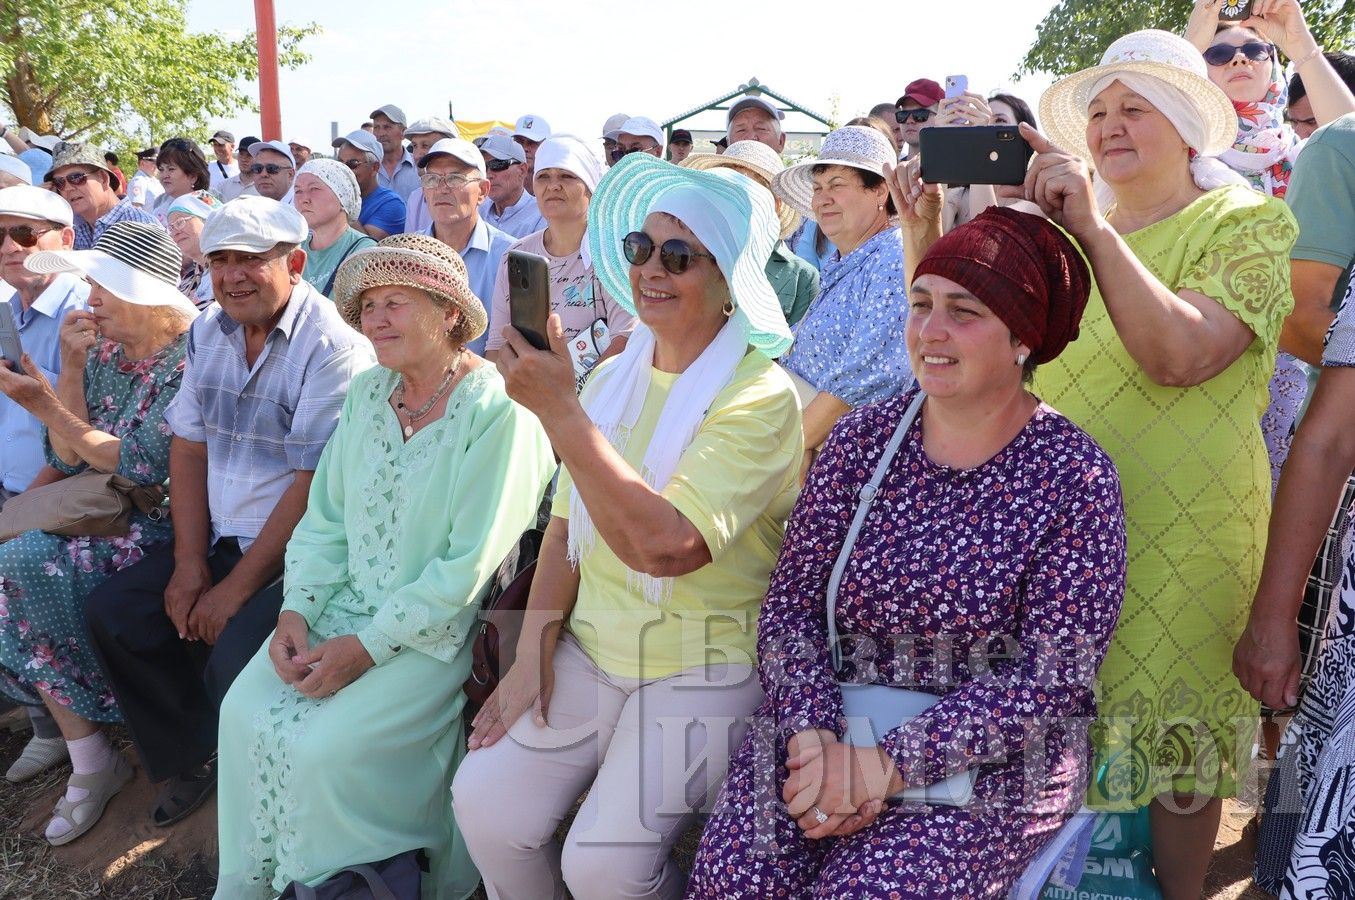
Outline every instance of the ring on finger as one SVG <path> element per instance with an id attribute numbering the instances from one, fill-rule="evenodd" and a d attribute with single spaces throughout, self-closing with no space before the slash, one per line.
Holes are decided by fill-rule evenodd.
<path id="1" fill-rule="evenodd" d="M 811 810 L 812 813 L 816 822 L 821 825 L 828 821 L 829 816 L 818 807 L 814 805 Z"/>

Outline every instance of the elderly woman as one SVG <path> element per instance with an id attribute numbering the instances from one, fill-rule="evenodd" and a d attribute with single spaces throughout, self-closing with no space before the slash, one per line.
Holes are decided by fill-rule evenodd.
<path id="1" fill-rule="evenodd" d="M 474 721 L 469 753 L 452 785 L 456 817 L 491 898 L 622 898 L 680 898 L 686 879 L 669 853 L 723 776 L 729 753 L 762 695 L 751 665 L 755 620 L 797 488 L 802 435 L 793 387 L 769 357 L 781 353 L 792 338 L 762 268 L 779 232 L 771 198 L 737 173 L 684 169 L 639 152 L 620 159 L 600 183 L 588 215 L 590 251 L 604 288 L 641 318 L 624 352 L 598 368 L 576 399 L 558 318 L 551 318 L 552 353 L 536 351 L 511 329 L 498 361 L 512 396 L 538 414 L 564 467 L 541 553 L 514 665 Z M 554 832 L 585 788 L 589 793 L 561 847 Z M 673 778 L 700 769 L 701 778 Z"/>
<path id="2" fill-rule="evenodd" d="M 448 786 L 463 750 L 461 712 L 478 596 L 501 561 L 532 522 L 556 463 L 536 418 L 508 399 L 498 373 L 464 347 L 486 328 L 486 315 L 455 252 L 430 237 L 400 234 L 353 255 L 339 270 L 334 299 L 349 322 L 372 341 L 380 365 L 354 378 L 341 418 L 316 471 L 306 512 L 287 546 L 284 602 L 275 633 L 233 683 L 222 709 L 220 725 L 220 872 L 216 898 L 274 897 L 293 880 L 317 884 L 338 869 L 423 848 L 433 864 L 423 896 L 453 899 L 470 895 L 478 881 L 452 819 Z"/>
<path id="3" fill-rule="evenodd" d="M 764 268 L 768 280 L 775 291 L 788 324 L 793 327 L 802 319 L 819 291 L 819 273 L 813 265 L 791 252 L 785 242 L 796 230 L 802 221 L 800 215 L 778 198 L 774 198 L 780 226 L 779 239 Z M 736 141 L 721 154 L 694 154 L 683 160 L 682 165 L 697 169 L 728 168 L 745 175 L 770 192 L 772 180 L 786 167 L 779 153 L 758 140 Z"/>
<path id="4" fill-rule="evenodd" d="M 688 898 L 771 897 L 1000 898 L 1082 800 L 1088 778 L 1085 723 L 1096 714 L 1092 679 L 1107 647 L 1123 595 L 1125 555 L 1122 503 L 1114 467 L 1090 437 L 1026 390 L 1033 369 L 1056 358 L 1076 333 L 1091 281 L 1076 247 L 1042 217 L 995 207 L 933 245 L 913 280 L 906 346 L 921 387 L 844 416 L 815 464 L 794 512 L 757 628 L 760 676 L 767 697 L 734 761 L 697 853 Z M 829 630 L 850 636 L 851 681 L 915 688 L 938 697 L 923 713 L 864 741 L 844 739 L 844 703 Z M 962 772 L 975 772 L 974 796 L 967 806 L 925 806 L 891 799 L 903 788 L 924 786 Z M 864 520 L 856 508 L 867 481 L 880 486 Z"/>
<path id="5" fill-rule="evenodd" d="M 140 485 L 161 486 L 167 482 L 170 436 L 163 413 L 179 389 L 185 365 L 186 333 L 197 309 L 177 290 L 181 254 L 162 229 L 143 222 L 118 222 L 102 234 L 91 251 L 40 251 L 25 261 L 31 271 L 80 273 L 91 282 L 88 311 L 69 313 L 61 331 L 62 371 L 54 390 L 25 355 L 22 374 L 0 367 L 0 389 L 45 424 L 47 464 L 68 476 L 87 470 L 118 474 Z M 150 513 L 134 512 L 126 537 L 61 537 L 38 531 L 26 532 L 0 548 L 0 690 L 26 704 L 44 703 L 55 718 L 69 749 L 73 773 L 44 833 L 55 846 L 75 840 L 96 824 L 110 798 L 131 778 L 131 766 L 103 734 L 99 724 L 121 721 L 120 714 L 93 650 L 83 616 L 84 596 L 110 575 L 136 563 L 148 549 L 170 542 L 173 532 L 164 514 L 157 508 Z"/>
<path id="6" fill-rule="evenodd" d="M 1100 65 L 1058 81 L 1042 98 L 1040 118 L 1050 137 L 1020 126 L 1037 153 L 1024 192 L 1073 236 L 1087 253 L 1096 283 L 1080 339 L 1035 381 L 1043 396 L 1104 445 L 1123 479 L 1130 558 L 1123 612 L 1101 675 L 1101 716 L 1095 735 L 1096 765 L 1108 767 L 1091 792 L 1091 805 L 1129 810 L 1149 805 L 1157 874 L 1168 899 L 1200 896 L 1224 798 L 1235 796 L 1246 773 L 1258 709 L 1231 673 L 1232 654 L 1257 587 L 1270 503 L 1270 470 L 1258 422 L 1267 402 L 1280 326 L 1290 309 L 1289 254 L 1298 230 L 1285 204 L 1242 185 L 1213 157 L 1235 140 L 1236 116 L 1227 96 L 1208 79 L 1203 59 L 1185 40 L 1164 32 L 1142 30 L 1113 42 Z M 1095 193 L 1087 164 L 1098 173 Z"/>
<path id="7" fill-rule="evenodd" d="M 171 205 L 168 214 L 168 229 L 171 237 L 182 253 L 184 261 L 179 284 L 180 291 L 201 311 L 214 302 L 213 288 L 206 257 L 202 251 L 199 242 L 204 223 L 210 214 L 225 204 L 209 191 L 195 191 L 178 197 Z"/>
<path id="8" fill-rule="evenodd" d="M 548 263 L 551 312 L 559 316 L 575 372 L 581 381 L 599 361 L 621 353 L 636 323 L 633 315 L 603 290 L 584 244 L 590 201 L 601 177 L 601 168 L 591 147 L 573 136 L 559 135 L 547 139 L 537 149 L 533 182 L 536 201 L 548 227 L 516 241 L 508 248 L 544 256 Z M 485 355 L 490 361 L 496 361 L 504 344 L 504 331 L 510 321 L 507 257 L 505 253 L 497 271 Z"/>
<path id="9" fill-rule="evenodd" d="M 293 203 L 310 228 L 310 235 L 301 246 L 306 253 L 306 262 L 302 277 L 324 295 L 332 297 L 336 275 L 342 263 L 355 252 L 374 246 L 377 242 L 356 227 L 361 209 L 360 188 L 351 169 L 336 160 L 318 158 L 301 165 L 293 185 Z"/>
<path id="10" fill-rule="evenodd" d="M 157 174 L 165 192 L 157 197 L 150 210 L 167 228 L 169 211 L 175 200 L 194 191 L 206 191 L 210 189 L 210 171 L 202 149 L 194 142 L 185 138 L 173 138 L 162 143 L 156 158 Z"/>
<path id="11" fill-rule="evenodd" d="M 801 162 L 776 175 L 772 187 L 779 197 L 804 216 L 813 220 L 837 250 L 833 259 L 822 269 L 819 295 L 797 327 L 793 347 L 780 362 L 796 378 L 804 409 L 805 469 L 839 418 L 852 408 L 899 394 L 912 378 L 903 336 L 907 314 L 902 251 L 893 203 L 883 175 L 896 159 L 891 145 L 877 129 L 867 126 L 846 126 L 826 136 L 818 158 Z"/>

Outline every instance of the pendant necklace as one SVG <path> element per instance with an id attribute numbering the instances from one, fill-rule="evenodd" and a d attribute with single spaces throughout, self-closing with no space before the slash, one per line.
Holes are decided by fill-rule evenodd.
<path id="1" fill-rule="evenodd" d="M 406 441 L 413 436 L 416 422 L 427 415 L 443 396 L 453 381 L 460 364 L 461 358 L 459 353 L 456 363 L 448 369 L 440 385 L 427 402 L 416 410 L 410 411 L 404 402 L 405 386 L 403 377 L 397 387 L 395 397 L 397 409 L 406 416 L 406 423 L 403 427 L 403 434 Z"/>

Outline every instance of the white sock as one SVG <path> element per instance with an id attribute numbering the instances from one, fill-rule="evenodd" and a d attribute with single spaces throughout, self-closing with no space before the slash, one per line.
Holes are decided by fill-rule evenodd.
<path id="1" fill-rule="evenodd" d="M 72 764 L 73 774 L 96 774 L 105 770 L 115 764 L 117 752 L 101 730 L 84 738 L 66 742 Z M 65 821 L 54 818 L 48 825 L 45 834 L 49 839 L 59 837 L 71 830 Z M 88 797 L 89 793 L 87 789 L 68 784 L 65 794 L 66 799 L 71 802 L 78 802 Z"/>

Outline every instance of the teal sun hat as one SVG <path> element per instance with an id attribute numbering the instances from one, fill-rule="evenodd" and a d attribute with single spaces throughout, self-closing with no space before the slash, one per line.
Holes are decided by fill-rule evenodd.
<path id="1" fill-rule="evenodd" d="M 595 272 L 605 291 L 633 315 L 636 311 L 622 242 L 627 234 L 641 230 L 650 212 L 667 212 L 680 220 L 709 250 L 728 284 L 735 309 L 733 319 L 742 323 L 748 332 L 748 343 L 772 358 L 780 357 L 794 340 L 777 297 L 765 274 L 765 266 L 779 238 L 780 224 L 770 193 L 730 169 L 698 170 L 680 167 L 645 153 L 632 153 L 622 158 L 600 181 L 589 205 L 588 244 Z"/>

